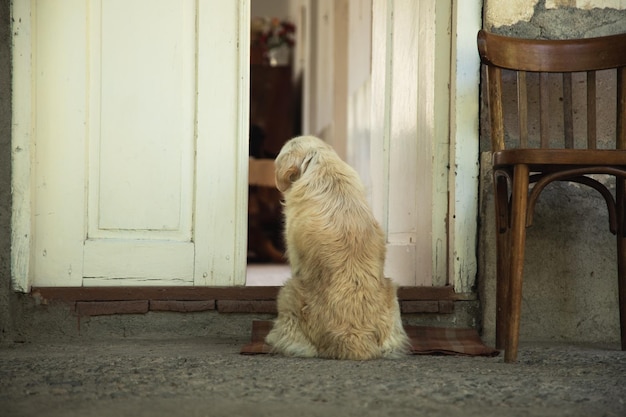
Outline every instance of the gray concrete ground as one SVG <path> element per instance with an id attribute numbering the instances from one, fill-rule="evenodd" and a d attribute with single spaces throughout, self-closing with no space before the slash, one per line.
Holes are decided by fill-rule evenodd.
<path id="1" fill-rule="evenodd" d="M 626 353 L 618 350 L 618 346 L 569 344 L 523 344 L 517 364 L 504 364 L 501 356 L 493 358 L 437 356 L 409 356 L 400 360 L 382 360 L 359 362 L 287 358 L 267 355 L 241 356 L 238 350 L 248 339 L 247 328 L 239 332 L 211 333 L 210 329 L 197 336 L 184 335 L 176 338 L 171 331 L 157 338 L 145 334 L 129 336 L 45 338 L 5 343 L 0 347 L 0 416 L 116 416 L 298 416 L 520 416 L 626 416 Z"/>

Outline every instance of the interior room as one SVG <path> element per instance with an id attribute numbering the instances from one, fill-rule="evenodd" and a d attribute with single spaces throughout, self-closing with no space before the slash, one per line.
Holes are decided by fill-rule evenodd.
<path id="1" fill-rule="evenodd" d="M 286 141 L 292 137 L 302 134 L 302 81 L 304 69 L 298 53 L 302 48 L 305 37 L 301 34 L 306 8 L 297 1 L 279 1 L 253 0 L 251 4 L 250 41 L 250 113 L 248 223 L 248 238 L 246 286 L 281 285 L 291 274 L 286 258 L 283 237 L 281 195 L 274 185 L 273 161 Z M 302 64 L 297 65 L 296 59 Z"/>

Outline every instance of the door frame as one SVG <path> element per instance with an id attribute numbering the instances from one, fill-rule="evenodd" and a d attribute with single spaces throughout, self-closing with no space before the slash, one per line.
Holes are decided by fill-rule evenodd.
<path id="1" fill-rule="evenodd" d="M 470 292 L 475 283 L 477 268 L 476 247 L 478 208 L 478 172 L 479 62 L 475 45 L 475 36 L 482 24 L 482 1 L 475 0 L 466 2 L 453 2 L 452 21 L 450 132 L 450 160 L 449 191 L 448 244 L 448 282 L 453 284 L 456 292 Z M 33 160 L 32 65 L 32 21 L 36 17 L 30 2 L 12 2 L 12 53 L 13 73 L 12 114 L 12 215 L 11 274 L 12 286 L 15 291 L 26 292 L 30 290 L 32 268 L 33 226 L 32 196 L 34 191 L 31 172 Z M 237 156 L 237 208 L 235 216 L 236 244 L 233 251 L 237 254 L 233 260 L 235 273 L 245 278 L 245 209 L 247 202 L 247 110 L 249 83 L 248 69 L 249 35 L 248 25 L 239 25 L 239 57 L 242 63 L 239 74 Z M 239 22 L 250 21 L 250 0 L 245 0 L 239 8 Z"/>

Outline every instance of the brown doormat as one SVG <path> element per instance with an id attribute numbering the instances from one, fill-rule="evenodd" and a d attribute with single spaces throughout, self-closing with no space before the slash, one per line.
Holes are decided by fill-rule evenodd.
<path id="1" fill-rule="evenodd" d="M 448 328 L 417 326 L 405 325 L 405 330 L 411 341 L 411 354 L 435 354 L 477 356 L 499 356 L 499 351 L 484 345 L 475 329 L 467 328 Z M 249 355 L 270 353 L 271 349 L 264 341 L 266 336 L 273 326 L 273 321 L 253 320 L 251 342 L 243 346 L 240 353 Z"/>

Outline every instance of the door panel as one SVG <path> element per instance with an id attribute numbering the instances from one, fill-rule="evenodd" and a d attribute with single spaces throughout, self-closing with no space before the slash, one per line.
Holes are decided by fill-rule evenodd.
<path id="1" fill-rule="evenodd" d="M 191 1 L 179 5 L 166 0 L 144 0 L 135 2 L 106 1 L 91 9 L 91 40 L 89 140 L 89 238 L 126 238 L 190 240 L 192 219 L 194 150 L 195 32 L 195 10 Z M 142 21 L 141 28 L 137 27 L 137 21 Z"/>
<path id="2" fill-rule="evenodd" d="M 136 230 L 145 235 L 167 233 L 168 237 L 190 240 L 191 234 L 191 215 L 193 180 L 195 63 L 195 11 L 193 2 L 176 3 L 168 0 L 114 1 L 102 1 L 101 14 L 92 13 L 90 21 L 101 21 L 100 30 L 94 25 L 90 53 L 99 55 L 100 68 L 92 68 L 90 93 L 93 103 L 90 122 L 101 128 L 92 130 L 89 140 L 93 158 L 90 162 L 90 224 L 89 237 L 124 237 Z M 136 22 L 142 22 L 139 29 Z"/>
<path id="3" fill-rule="evenodd" d="M 85 241 L 84 263 L 85 261 L 83 286 L 137 285 L 193 285 L 193 272 L 194 250 L 193 244 L 189 242 L 179 242 L 139 240 L 118 241 L 109 239 L 100 239 Z"/>
<path id="4" fill-rule="evenodd" d="M 116 1 L 107 0 L 91 10 L 91 16 L 90 117 L 89 233 L 88 238 L 127 238 L 191 240 L 194 159 L 195 87 L 195 10 L 193 2 L 176 3 L 168 0 Z"/>

